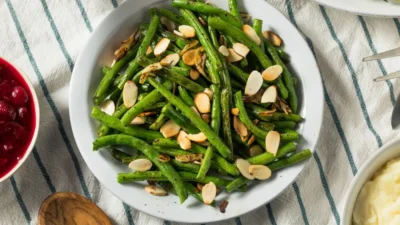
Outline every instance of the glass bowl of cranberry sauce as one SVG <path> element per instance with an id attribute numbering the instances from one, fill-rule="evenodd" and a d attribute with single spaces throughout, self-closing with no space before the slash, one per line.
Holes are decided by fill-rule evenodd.
<path id="1" fill-rule="evenodd" d="M 39 124 L 39 106 L 37 97 L 34 89 L 28 78 L 7 61 L 0 57 L 0 182 L 6 179 L 14 173 L 24 162 L 29 155 L 33 148 L 37 137 Z"/>

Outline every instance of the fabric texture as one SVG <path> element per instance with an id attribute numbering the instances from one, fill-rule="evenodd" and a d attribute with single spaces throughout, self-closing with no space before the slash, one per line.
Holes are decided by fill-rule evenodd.
<path id="1" fill-rule="evenodd" d="M 311 0 L 266 0 L 284 14 L 303 34 L 315 54 L 324 82 L 324 110 L 323 124 L 315 153 L 295 183 L 288 187 L 286 191 L 271 203 L 239 218 L 223 221 L 215 224 L 222 225 L 238 225 L 242 224 L 267 225 L 303 224 L 320 225 L 339 225 L 341 218 L 340 213 L 344 205 L 344 196 L 357 171 L 371 154 L 400 133 L 391 130 L 390 124 L 391 112 L 399 91 L 399 80 L 375 83 L 372 78 L 400 70 L 398 59 L 391 59 L 362 63 L 362 57 L 398 47 L 400 30 L 399 19 L 362 17 L 345 12 L 320 6 Z M 33 152 L 22 167 L 9 179 L 0 184 L 0 224 L 37 224 L 37 214 L 42 201 L 50 194 L 61 191 L 72 191 L 88 197 L 102 208 L 115 224 L 179 224 L 166 221 L 147 215 L 125 205 L 102 186 L 92 174 L 84 162 L 74 141 L 69 119 L 68 106 L 69 83 L 76 58 L 92 31 L 121 1 L 112 0 L 0 0 L 0 56 L 9 60 L 28 75 L 33 83 L 39 98 L 41 109 L 40 133 Z"/>

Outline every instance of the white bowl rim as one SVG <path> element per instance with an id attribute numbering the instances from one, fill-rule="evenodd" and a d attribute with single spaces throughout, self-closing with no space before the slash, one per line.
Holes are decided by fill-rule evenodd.
<path id="1" fill-rule="evenodd" d="M 32 151 L 37 139 L 39 127 L 40 125 L 40 110 L 39 103 L 36 92 L 30 80 L 26 74 L 24 73 L 17 67 L 8 60 L 3 57 L 0 56 L 1 60 L 2 59 L 14 67 L 20 74 L 24 80 L 27 85 L 32 96 L 35 110 L 36 121 L 35 126 L 34 133 L 32 137 L 31 141 L 28 147 L 23 156 L 13 168 L 7 174 L 0 178 L 0 183 L 5 180 L 7 179 L 15 173 L 21 166 L 26 160 Z"/>

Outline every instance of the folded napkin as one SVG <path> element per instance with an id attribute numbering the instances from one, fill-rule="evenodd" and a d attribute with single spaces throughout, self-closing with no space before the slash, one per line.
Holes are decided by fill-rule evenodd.
<path id="1" fill-rule="evenodd" d="M 400 69 L 400 64 L 394 59 L 362 63 L 361 59 L 365 56 L 397 47 L 399 42 L 400 24 L 399 19 L 361 17 L 344 12 L 319 6 L 311 0 L 267 0 L 285 15 L 304 35 L 315 54 L 324 82 L 324 121 L 316 151 L 299 178 L 281 195 L 269 204 L 239 218 L 223 221 L 215 224 L 280 224 L 310 224 L 314 225 L 339 224 L 341 219 L 340 213 L 344 203 L 344 195 L 357 171 L 366 159 L 381 146 L 399 135 L 390 128 L 391 112 L 399 91 L 398 80 L 377 83 L 373 82 L 373 78 Z M 41 112 L 40 132 L 34 151 L 23 166 L 9 179 L 0 184 L 0 224 L 37 224 L 37 215 L 41 202 L 50 194 L 60 191 L 71 191 L 84 195 L 100 206 L 115 224 L 176 224 L 147 215 L 125 205 L 101 185 L 91 173 L 83 160 L 75 143 L 71 130 L 68 112 L 68 102 L 69 82 L 76 58 L 91 32 L 101 20 L 122 2 L 115 0 L 34 0 L 0 0 L 0 56 L 9 60 L 29 76 L 34 85 L 40 100 Z"/>

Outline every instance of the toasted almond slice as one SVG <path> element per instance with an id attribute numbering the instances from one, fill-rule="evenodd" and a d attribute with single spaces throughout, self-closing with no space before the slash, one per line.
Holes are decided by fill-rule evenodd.
<path id="1" fill-rule="evenodd" d="M 249 76 L 245 87 L 245 95 L 250 96 L 255 95 L 260 89 L 263 83 L 263 79 L 261 75 L 258 71 L 254 70 Z"/>
<path id="2" fill-rule="evenodd" d="M 200 92 L 198 93 L 197 93 L 194 99 L 194 101 L 195 105 L 200 113 L 209 113 L 211 108 L 211 105 L 209 96 L 204 92 Z"/>
<path id="3" fill-rule="evenodd" d="M 292 112 L 289 106 L 286 101 L 278 97 L 277 96 L 277 101 L 275 105 L 281 109 L 285 114 L 289 114 L 292 113 Z"/>
<path id="4" fill-rule="evenodd" d="M 144 119 L 142 118 L 144 117 L 140 117 L 138 116 L 136 117 L 132 120 L 130 124 L 133 125 L 141 125 L 145 123 Z"/>
<path id="5" fill-rule="evenodd" d="M 233 125 L 236 132 L 241 136 L 246 137 L 248 134 L 248 130 L 247 128 L 239 118 L 238 116 L 234 116 L 233 119 Z"/>
<path id="6" fill-rule="evenodd" d="M 168 194 L 166 190 L 164 188 L 153 185 L 147 185 L 146 187 L 145 185 L 145 190 L 149 193 L 156 196 L 166 196 Z"/>
<path id="7" fill-rule="evenodd" d="M 200 116 L 201 116 L 196 107 L 195 106 L 191 106 L 193 107 L 190 107 L 194 112 Z"/>
<path id="8" fill-rule="evenodd" d="M 146 51 L 146 55 L 148 55 L 152 53 L 153 52 L 153 48 L 150 46 L 149 45 Z"/>
<path id="9" fill-rule="evenodd" d="M 127 81 L 124 86 L 124 88 L 122 94 L 124 104 L 126 108 L 130 108 L 136 103 L 138 95 L 138 88 L 136 84 L 132 81 Z"/>
<path id="10" fill-rule="evenodd" d="M 169 162 L 170 160 L 170 156 L 169 155 L 159 154 L 158 156 L 158 160 L 162 162 Z"/>
<path id="11" fill-rule="evenodd" d="M 188 134 L 186 137 L 190 140 L 198 143 L 206 141 L 207 139 L 206 135 L 203 135 L 205 134 L 201 132 L 197 134 Z"/>
<path id="12" fill-rule="evenodd" d="M 210 205 L 214 200 L 216 196 L 217 189 L 215 184 L 212 182 L 211 182 L 207 184 L 202 188 L 202 195 L 203 201 L 206 205 Z"/>
<path id="13" fill-rule="evenodd" d="M 243 59 L 243 57 L 235 52 L 232 48 L 230 48 L 228 49 L 229 53 L 229 56 L 227 58 L 228 62 L 235 62 L 239 61 Z"/>
<path id="14" fill-rule="evenodd" d="M 249 150 L 249 153 L 251 157 L 259 155 L 263 153 L 264 151 L 261 146 L 257 145 L 252 146 Z"/>
<path id="15" fill-rule="evenodd" d="M 189 66 L 192 66 L 196 64 L 196 49 L 192 49 L 190 50 L 189 50 L 183 54 L 182 59 L 185 64 Z"/>
<path id="16" fill-rule="evenodd" d="M 231 110 L 231 114 L 235 115 L 236 116 L 240 115 L 239 114 L 239 109 L 237 108 L 232 108 Z"/>
<path id="17" fill-rule="evenodd" d="M 242 141 L 242 142 L 246 142 L 248 138 L 248 136 L 240 136 L 240 137 Z"/>
<path id="18" fill-rule="evenodd" d="M 177 135 L 179 132 L 181 128 L 181 127 L 172 120 L 168 120 L 160 129 L 160 131 L 165 138 L 169 138 Z"/>
<path id="19" fill-rule="evenodd" d="M 234 43 L 232 47 L 234 51 L 238 54 L 243 57 L 246 57 L 250 50 L 247 46 L 241 43 Z"/>
<path id="20" fill-rule="evenodd" d="M 154 54 L 155 56 L 159 56 L 160 55 L 166 51 L 170 43 L 170 39 L 166 38 L 162 38 L 156 45 L 154 49 Z"/>
<path id="21" fill-rule="evenodd" d="M 200 161 L 202 160 L 204 155 L 200 153 L 201 154 L 193 154 L 179 155 L 175 156 L 175 159 L 181 162 L 187 163 L 190 162 Z"/>
<path id="22" fill-rule="evenodd" d="M 175 30 L 172 32 L 178 36 L 183 37 L 185 36 L 180 32 L 176 30 Z"/>
<path id="23" fill-rule="evenodd" d="M 203 92 L 207 94 L 210 99 L 211 101 L 213 97 L 213 93 L 214 94 L 212 90 L 208 88 L 205 88 L 205 90 Z"/>
<path id="24" fill-rule="evenodd" d="M 228 57 L 229 56 L 229 52 L 228 48 L 224 45 L 222 45 L 219 47 L 219 51 L 223 56 Z"/>
<path id="25" fill-rule="evenodd" d="M 248 146 L 251 146 L 255 141 L 255 136 L 253 135 L 251 135 L 247 143 Z"/>
<path id="26" fill-rule="evenodd" d="M 264 80 L 269 81 L 273 81 L 279 77 L 282 73 L 283 72 L 283 68 L 279 65 L 274 65 L 269 67 L 262 72 L 262 76 Z"/>
<path id="27" fill-rule="evenodd" d="M 184 37 L 188 38 L 192 38 L 196 36 L 196 32 L 194 28 L 190 26 L 186 25 L 180 25 L 178 28 L 178 30 L 182 33 Z"/>
<path id="28" fill-rule="evenodd" d="M 245 24 L 242 29 L 245 34 L 258 45 L 262 44 L 261 43 L 261 39 L 260 38 L 252 27 L 246 24 Z"/>
<path id="29" fill-rule="evenodd" d="M 176 28 L 176 26 L 174 22 L 169 19 L 165 17 L 161 17 L 160 22 L 161 20 L 161 22 L 167 29 L 167 30 L 171 32 L 175 30 Z"/>
<path id="30" fill-rule="evenodd" d="M 191 69 L 189 73 L 190 78 L 193 80 L 197 80 L 199 78 L 200 74 L 197 70 Z"/>
<path id="31" fill-rule="evenodd" d="M 236 160 L 236 164 L 241 174 L 246 178 L 250 180 L 252 180 L 254 179 L 253 174 L 252 176 L 249 172 L 249 168 L 251 165 L 247 160 L 241 159 L 240 158 Z"/>
<path id="32" fill-rule="evenodd" d="M 199 45 L 199 41 L 197 40 L 195 40 L 185 45 L 185 47 L 181 50 L 180 55 L 181 55 L 185 54 L 188 51 L 195 48 Z"/>
<path id="33" fill-rule="evenodd" d="M 154 63 L 149 65 L 142 70 L 142 74 L 146 74 L 160 70 L 163 68 L 161 64 L 158 62 L 156 63 Z"/>
<path id="34" fill-rule="evenodd" d="M 100 106 L 100 110 L 109 115 L 113 115 L 113 114 L 115 111 L 115 104 L 112 100 L 108 99 L 109 100 L 105 100 Z"/>
<path id="35" fill-rule="evenodd" d="M 204 26 L 208 25 L 207 24 L 201 17 L 198 17 L 199 22 Z"/>
<path id="36" fill-rule="evenodd" d="M 177 140 L 177 141 L 182 149 L 186 150 L 191 149 L 191 142 L 187 137 L 187 133 L 185 131 L 181 130 L 178 135 Z"/>
<path id="37" fill-rule="evenodd" d="M 180 59 L 180 55 L 177 53 L 173 53 L 171 54 L 170 54 L 164 57 L 160 62 L 161 65 L 164 66 L 174 66 L 178 63 Z"/>
<path id="38" fill-rule="evenodd" d="M 271 86 L 267 88 L 262 96 L 261 101 L 261 103 L 275 103 L 277 98 L 277 91 L 276 86 Z"/>
<path id="39" fill-rule="evenodd" d="M 247 12 L 240 12 L 241 20 L 242 18 L 243 23 L 246 23 L 250 21 L 251 17 Z"/>
<path id="40" fill-rule="evenodd" d="M 271 171 L 267 166 L 261 165 L 251 165 L 249 168 L 249 173 L 254 176 L 254 178 L 258 179 L 259 180 L 266 180 L 271 177 L 272 172 Z"/>
<path id="41" fill-rule="evenodd" d="M 130 162 L 129 167 L 131 169 L 135 171 L 139 171 L 142 172 L 150 170 L 152 166 L 152 162 L 147 159 L 137 159 Z"/>
<path id="42" fill-rule="evenodd" d="M 138 115 L 138 117 L 144 117 L 153 115 L 158 114 L 157 112 L 149 111 L 147 112 L 143 112 Z"/>
<path id="43" fill-rule="evenodd" d="M 196 187 L 197 185 L 197 190 L 198 188 L 201 192 L 205 184 L 201 183 L 197 183 Z"/>
<path id="44" fill-rule="evenodd" d="M 266 142 L 266 151 L 271 153 L 275 156 L 277 153 L 279 147 L 280 141 L 280 134 L 276 131 L 269 131 L 266 137 L 265 144 Z"/>
<path id="45" fill-rule="evenodd" d="M 203 121 L 207 123 L 207 124 L 210 123 L 211 117 L 211 115 L 209 114 L 202 114 L 201 117 L 203 120 Z"/>
<path id="46" fill-rule="evenodd" d="M 263 32 L 263 34 L 264 38 L 270 41 L 272 45 L 277 46 L 275 47 L 279 47 L 281 46 L 283 42 L 280 36 L 275 33 L 271 31 L 266 30 L 266 31 Z"/>

